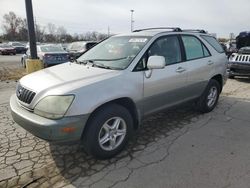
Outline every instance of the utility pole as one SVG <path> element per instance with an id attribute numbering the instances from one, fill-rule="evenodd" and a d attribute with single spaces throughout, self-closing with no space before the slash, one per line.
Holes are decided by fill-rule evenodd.
<path id="1" fill-rule="evenodd" d="M 42 69 L 43 67 L 44 69 L 44 65 L 42 61 L 38 59 L 37 54 L 36 41 L 36 37 L 34 25 L 33 11 L 32 6 L 32 1 L 30 0 L 25 0 L 26 10 L 26 14 L 28 26 L 28 34 L 29 38 L 30 54 L 31 56 L 25 61 L 27 74 L 28 73 L 31 73 Z"/>
<path id="2" fill-rule="evenodd" d="M 108 38 L 110 35 L 110 27 L 108 25 Z"/>
<path id="3" fill-rule="evenodd" d="M 133 16 L 134 10 L 133 9 L 129 11 L 131 11 L 131 32 L 133 32 L 134 28 L 134 21 Z"/>
<path id="4" fill-rule="evenodd" d="M 30 49 L 31 59 L 38 59 L 37 56 L 36 39 L 34 24 L 33 12 L 32 5 L 32 1 L 30 0 L 25 0 L 26 10 L 26 14 L 28 26 L 28 31 L 29 41 Z"/>

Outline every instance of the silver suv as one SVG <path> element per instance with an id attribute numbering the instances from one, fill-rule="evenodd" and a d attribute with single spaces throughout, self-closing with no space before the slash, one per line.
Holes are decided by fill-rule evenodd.
<path id="1" fill-rule="evenodd" d="M 138 30 L 128 34 L 117 35 L 103 41 L 78 58 L 76 62 L 71 62 L 59 65 L 33 73 L 22 78 L 17 85 L 16 93 L 11 97 L 10 102 L 13 119 L 24 128 L 38 137 L 51 141 L 68 141 L 82 140 L 87 152 L 98 158 L 110 158 L 122 150 L 128 141 L 133 131 L 139 128 L 143 117 L 152 113 L 187 101 L 194 100 L 199 110 L 204 113 L 213 110 L 217 103 L 220 93 L 227 78 L 226 74 L 227 58 L 222 48 L 216 39 L 202 30 L 182 30 L 178 28 L 152 28 L 150 29 Z"/>

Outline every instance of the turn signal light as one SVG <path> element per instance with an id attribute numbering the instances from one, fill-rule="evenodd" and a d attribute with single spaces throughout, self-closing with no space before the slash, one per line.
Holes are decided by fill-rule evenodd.
<path id="1" fill-rule="evenodd" d="M 64 127 L 63 129 L 62 127 L 62 132 L 69 133 L 71 133 L 75 131 L 77 129 L 74 127 Z"/>

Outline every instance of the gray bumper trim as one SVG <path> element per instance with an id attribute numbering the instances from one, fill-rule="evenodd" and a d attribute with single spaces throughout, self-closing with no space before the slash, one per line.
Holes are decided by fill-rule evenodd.
<path id="1" fill-rule="evenodd" d="M 68 141 L 75 141 L 80 140 L 86 123 L 89 116 L 89 114 L 76 116 L 65 117 L 61 119 L 55 120 L 48 119 L 37 115 L 22 108 L 17 102 L 17 100 L 15 94 L 11 96 L 10 100 L 10 104 L 12 116 L 15 122 L 28 131 L 38 137 L 46 140 L 53 141 L 63 141 L 61 142 Z M 63 132 L 62 129 L 66 127 L 74 127 L 75 131 L 68 133 Z"/>

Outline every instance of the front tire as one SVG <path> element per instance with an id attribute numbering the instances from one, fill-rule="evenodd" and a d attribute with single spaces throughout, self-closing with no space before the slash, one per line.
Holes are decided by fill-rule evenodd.
<path id="1" fill-rule="evenodd" d="M 199 111 L 203 113 L 207 113 L 213 110 L 217 104 L 219 98 L 220 90 L 220 85 L 217 80 L 211 79 L 208 84 L 205 90 L 201 96 L 198 100 L 197 105 Z"/>
<path id="2" fill-rule="evenodd" d="M 83 143 L 86 151 L 90 154 L 96 158 L 101 159 L 105 159 L 110 158 L 114 156 L 120 152 L 126 145 L 133 130 L 133 120 L 131 115 L 127 109 L 122 106 L 115 104 L 109 104 L 96 111 L 92 116 L 88 122 L 85 132 L 83 136 Z"/>

